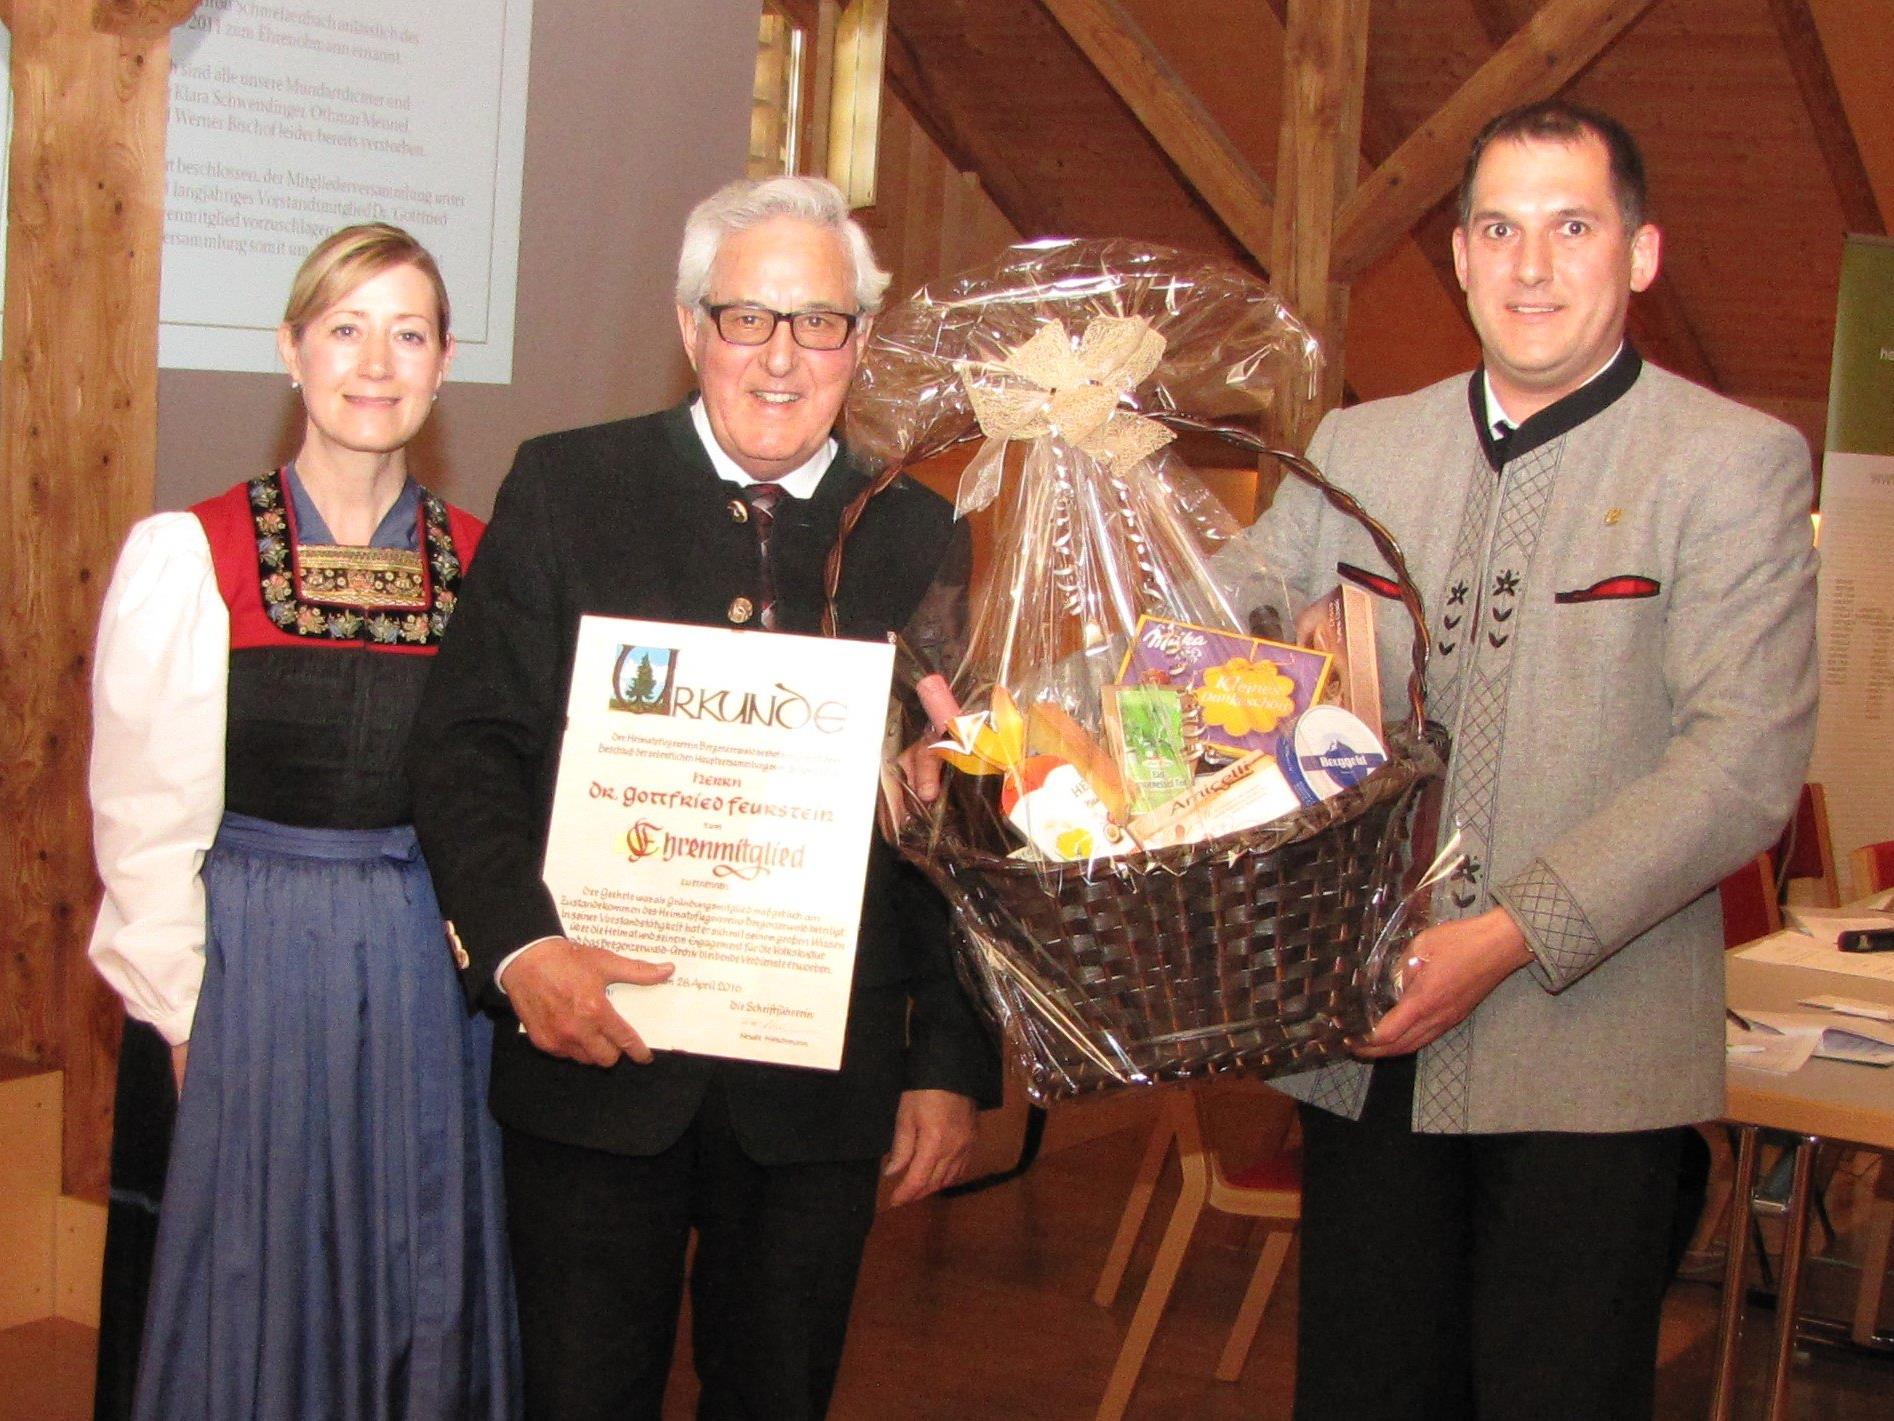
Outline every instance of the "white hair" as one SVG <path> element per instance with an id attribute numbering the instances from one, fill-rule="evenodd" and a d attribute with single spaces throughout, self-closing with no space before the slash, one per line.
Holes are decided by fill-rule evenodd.
<path id="1" fill-rule="evenodd" d="M 804 176 L 777 176 L 763 179 L 745 179 L 732 182 L 698 204 L 687 218 L 678 263 L 676 299 L 679 306 L 692 310 L 709 295 L 712 266 L 726 238 L 779 217 L 790 217 L 835 232 L 844 239 L 854 272 L 855 297 L 862 314 L 877 312 L 891 278 L 878 264 L 865 230 L 849 215 L 846 199 L 834 184 L 824 179 Z"/>

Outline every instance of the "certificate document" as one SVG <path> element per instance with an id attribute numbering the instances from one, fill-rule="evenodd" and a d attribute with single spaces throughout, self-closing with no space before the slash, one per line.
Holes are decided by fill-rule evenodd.
<path id="1" fill-rule="evenodd" d="M 581 622 L 543 873 L 572 940 L 642 958 L 676 963 L 675 976 L 661 986 L 611 988 L 614 1004 L 651 1047 L 826 1069 L 840 1065 L 894 655 L 884 644 L 587 616 Z"/>

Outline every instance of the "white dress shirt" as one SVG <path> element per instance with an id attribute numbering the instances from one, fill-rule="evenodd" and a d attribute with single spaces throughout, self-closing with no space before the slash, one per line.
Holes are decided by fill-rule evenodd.
<path id="1" fill-rule="evenodd" d="M 1485 408 L 1489 434 L 1496 440 L 1503 438 L 1521 423 L 1508 416 L 1501 405 L 1492 383 L 1489 370 L 1482 366 L 1482 377 L 1484 384 Z M 1623 340 L 1605 362 L 1569 394 L 1593 382 L 1615 363 L 1624 348 Z"/>
<path id="2" fill-rule="evenodd" d="M 763 482 L 743 469 L 717 442 L 703 400 L 695 397 L 689 406 L 692 423 L 715 471 L 721 479 L 744 487 Z M 836 441 L 831 437 L 803 464 L 774 482 L 788 495 L 802 499 L 813 497 L 836 452 Z"/>

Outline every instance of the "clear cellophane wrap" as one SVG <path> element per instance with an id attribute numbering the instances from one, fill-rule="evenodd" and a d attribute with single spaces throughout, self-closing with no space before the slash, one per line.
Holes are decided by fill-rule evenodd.
<path id="1" fill-rule="evenodd" d="M 990 564 L 963 618 L 965 562 L 948 569 L 907 633 L 902 682 L 932 681 L 933 696 L 912 696 L 900 739 L 944 746 L 944 789 L 930 804 L 907 794 L 896 815 L 903 850 L 944 889 L 964 936 L 959 963 L 1005 1033 L 1037 1099 L 1239 1069 L 1270 1075 L 1328 1059 L 1359 1018 L 1356 938 L 1389 890 L 1412 774 L 1376 774 L 1362 785 L 1248 832 L 1147 850 L 1134 836 L 1063 829 L 1064 800 L 1042 790 L 1046 766 L 1075 765 L 1092 786 L 1111 778 L 1090 773 L 1124 738 L 1116 697 L 1142 617 L 1289 642 L 1297 609 L 1242 535 L 1239 523 L 1176 454 L 1170 422 L 1221 422 L 1247 431 L 1253 445 L 1277 444 L 1275 418 L 1292 393 L 1312 394 L 1321 364 L 1316 341 L 1260 279 L 1231 265 L 1129 240 L 1083 240 L 1016 245 L 991 266 L 926 288 L 878 317 L 847 408 L 848 444 L 871 467 L 888 474 L 966 441 L 980 442 L 958 483 L 957 513 L 995 509 Z M 1185 697 L 1182 733 L 1196 783 L 1234 756 L 1203 743 L 1200 711 Z M 1125 797 L 1102 793 L 1114 826 L 1134 818 Z"/>

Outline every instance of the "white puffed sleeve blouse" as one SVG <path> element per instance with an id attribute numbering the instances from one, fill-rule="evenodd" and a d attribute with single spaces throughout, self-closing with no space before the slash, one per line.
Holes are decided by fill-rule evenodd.
<path id="1" fill-rule="evenodd" d="M 191 513 L 163 513 L 137 523 L 120 555 L 103 607 L 93 667 L 94 728 L 89 774 L 95 851 L 105 893 L 89 946 L 90 958 L 133 1017 L 150 1023 L 173 1045 L 189 1039 L 204 970 L 205 896 L 199 872 L 222 820 L 229 625 L 203 526 Z"/>

